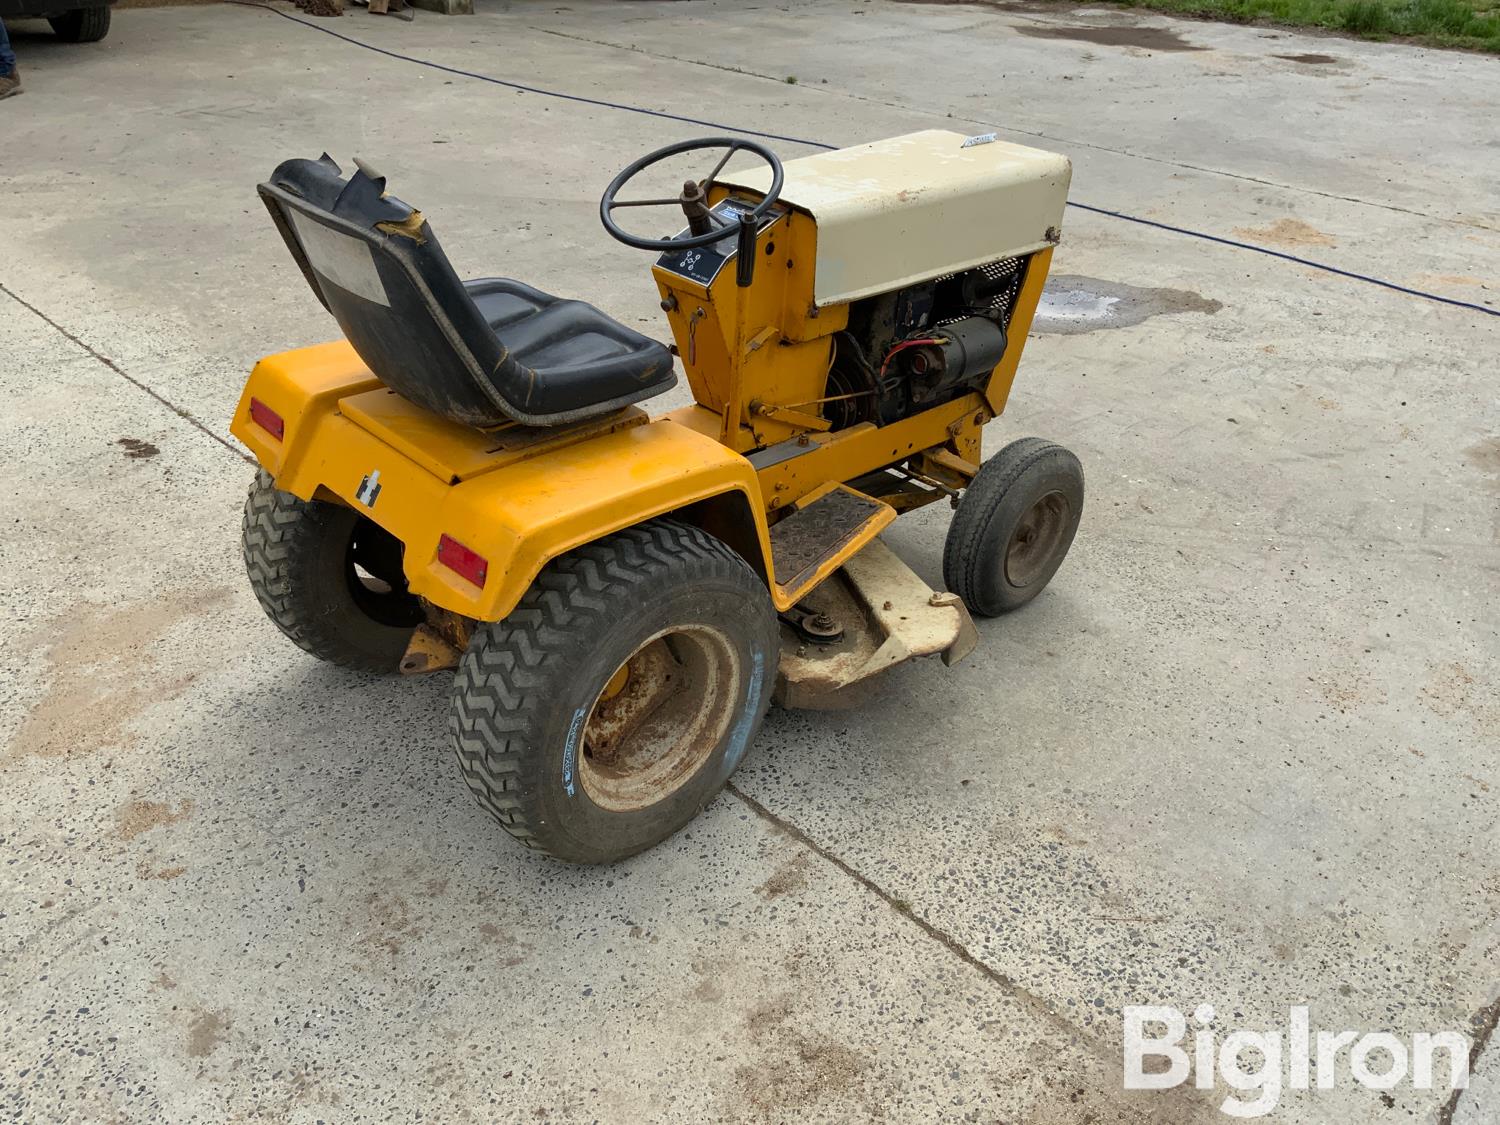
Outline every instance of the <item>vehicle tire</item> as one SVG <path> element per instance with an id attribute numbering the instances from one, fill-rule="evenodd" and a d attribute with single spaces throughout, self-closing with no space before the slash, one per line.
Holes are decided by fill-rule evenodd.
<path id="1" fill-rule="evenodd" d="M 1062 447 L 1040 438 L 1025 438 L 1009 444 L 983 464 L 960 499 L 944 548 L 944 579 L 950 591 L 959 594 L 972 614 L 991 617 L 1015 610 L 1039 594 L 1059 568 L 1073 540 L 1081 517 L 1084 497 L 1084 475 L 1077 457 Z"/>
<path id="2" fill-rule="evenodd" d="M 636 854 L 676 833 L 715 797 L 742 759 L 766 712 L 779 656 L 778 621 L 764 583 L 731 548 L 693 526 L 656 519 L 582 547 L 549 563 L 508 618 L 476 629 L 454 680 L 449 725 L 462 773 L 481 804 L 522 844 L 568 862 L 604 863 Z"/>
<path id="3" fill-rule="evenodd" d="M 102 5 L 70 10 L 62 15 L 49 18 L 49 23 L 58 37 L 67 42 L 79 43 L 100 41 L 107 35 L 111 21 L 111 8 L 107 5 Z"/>
<path id="4" fill-rule="evenodd" d="M 351 669 L 381 673 L 395 672 L 416 625 L 424 619 L 420 601 L 407 591 L 400 542 L 354 510 L 335 503 L 302 500 L 276 488 L 272 476 L 260 469 L 246 499 L 242 529 L 243 552 L 251 587 L 266 614 L 288 638 L 317 658 Z"/>

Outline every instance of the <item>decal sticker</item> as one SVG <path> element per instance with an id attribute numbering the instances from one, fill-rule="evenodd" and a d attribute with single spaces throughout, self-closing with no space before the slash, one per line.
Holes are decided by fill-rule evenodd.
<path id="1" fill-rule="evenodd" d="M 967 148 L 987 144 L 994 142 L 998 139 L 998 134 L 993 132 L 985 134 L 970 136 L 963 141 L 960 147 Z"/>
<path id="2" fill-rule="evenodd" d="M 576 751 L 583 724 L 588 708 L 579 708 L 571 722 L 564 748 L 562 777 L 564 789 L 569 797 L 575 796 L 576 791 L 574 769 L 576 761 Z"/>
<path id="3" fill-rule="evenodd" d="M 378 272 L 370 246 L 361 239 L 326 226 L 292 208 L 287 208 L 299 241 L 310 265 L 322 280 L 373 303 L 389 308 L 390 303 Z"/>
<path id="4" fill-rule="evenodd" d="M 356 493 L 356 500 L 368 508 L 373 509 L 382 487 L 379 481 L 380 474 L 379 470 L 375 470 L 363 477 Z"/>

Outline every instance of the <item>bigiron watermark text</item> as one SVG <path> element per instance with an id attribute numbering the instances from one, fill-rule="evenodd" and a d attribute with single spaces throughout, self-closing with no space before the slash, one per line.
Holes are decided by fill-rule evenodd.
<path id="1" fill-rule="evenodd" d="M 1352 1082 L 1366 1088 L 1385 1091 L 1407 1081 L 1413 1089 L 1432 1089 L 1436 1080 L 1446 1089 L 1468 1087 L 1470 1040 L 1458 1031 L 1419 1032 L 1406 1039 L 1385 1031 L 1372 1032 L 1311 1030 L 1308 1006 L 1291 1006 L 1285 1028 L 1265 1031 L 1218 1027 L 1214 1007 L 1204 1002 L 1193 1011 L 1190 1022 L 1177 1008 L 1161 1005 L 1124 1007 L 1124 1086 L 1131 1090 L 1163 1090 L 1183 1085 L 1191 1078 L 1198 1089 L 1213 1089 L 1220 1080 L 1233 1091 L 1219 1104 L 1221 1112 L 1236 1118 L 1258 1118 L 1276 1109 L 1285 1090 L 1330 1089 Z"/>

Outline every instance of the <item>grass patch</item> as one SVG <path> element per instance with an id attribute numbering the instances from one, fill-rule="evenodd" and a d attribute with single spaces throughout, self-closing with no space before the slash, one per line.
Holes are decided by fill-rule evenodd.
<path id="1" fill-rule="evenodd" d="M 1409 38 L 1433 46 L 1456 47 L 1500 54 L 1500 0 L 1110 0 L 1120 6 L 1145 8 L 1239 22 L 1266 21 L 1293 26 L 1319 27 L 1368 39 Z"/>

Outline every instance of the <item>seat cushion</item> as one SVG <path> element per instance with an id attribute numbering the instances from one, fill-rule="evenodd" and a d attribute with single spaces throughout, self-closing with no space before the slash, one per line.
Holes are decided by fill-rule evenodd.
<path id="1" fill-rule="evenodd" d="M 516 280 L 491 278 L 464 282 L 469 297 L 516 363 L 536 373 L 526 410 L 536 414 L 559 414 L 619 400 L 635 401 L 668 390 L 675 384 L 671 356 L 665 346 L 626 327 L 587 303 L 555 297 Z"/>

